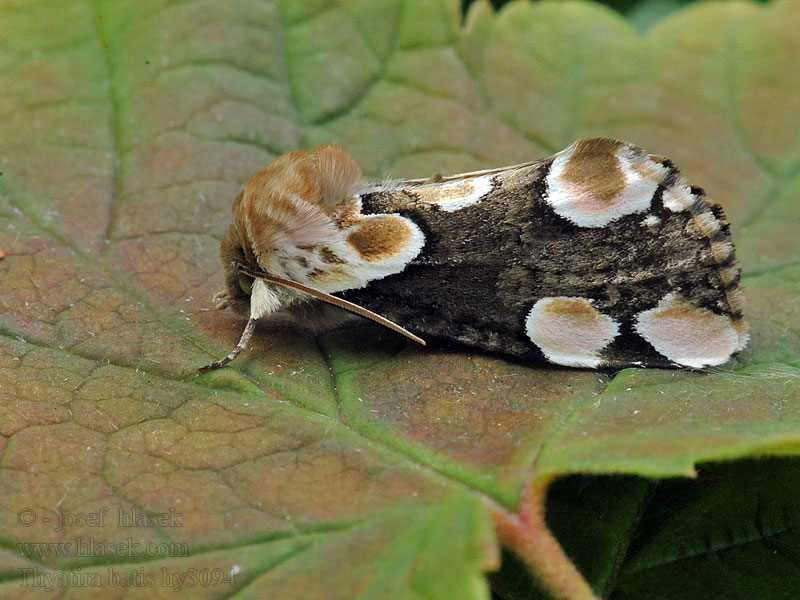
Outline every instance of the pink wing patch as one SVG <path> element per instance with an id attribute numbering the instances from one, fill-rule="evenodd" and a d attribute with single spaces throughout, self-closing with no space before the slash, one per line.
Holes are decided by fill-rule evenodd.
<path id="1" fill-rule="evenodd" d="M 547 201 L 556 213 L 581 227 L 602 227 L 615 220 L 628 214 L 646 211 L 650 208 L 652 199 L 666 169 L 641 152 L 635 152 L 633 148 L 615 140 L 591 139 L 577 142 L 556 155 L 547 178 L 548 188 Z"/>

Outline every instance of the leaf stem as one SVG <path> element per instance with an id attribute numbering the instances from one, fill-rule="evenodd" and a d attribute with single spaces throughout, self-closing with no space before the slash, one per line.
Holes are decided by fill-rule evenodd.
<path id="1" fill-rule="evenodd" d="M 596 596 L 589 585 L 565 553 L 556 539 L 547 527 L 545 520 L 545 506 L 547 490 L 554 477 L 531 479 L 522 493 L 518 510 L 514 513 L 494 502 L 489 502 L 489 509 L 494 521 L 494 526 L 501 543 L 516 554 L 543 588 L 559 600 L 598 600 Z"/>

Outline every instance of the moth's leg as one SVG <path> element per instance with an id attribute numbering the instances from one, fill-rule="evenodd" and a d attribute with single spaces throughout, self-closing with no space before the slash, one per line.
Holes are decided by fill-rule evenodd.
<path id="1" fill-rule="evenodd" d="M 230 307 L 229 295 L 227 289 L 225 290 L 221 290 L 215 293 L 212 299 L 215 309 L 220 310 Z"/>

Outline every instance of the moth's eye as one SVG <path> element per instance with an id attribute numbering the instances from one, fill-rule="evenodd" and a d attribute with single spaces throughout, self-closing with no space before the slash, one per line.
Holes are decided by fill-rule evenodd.
<path id="1" fill-rule="evenodd" d="M 238 282 L 240 287 L 247 295 L 251 295 L 251 287 L 253 282 L 253 278 L 244 273 L 238 273 Z"/>

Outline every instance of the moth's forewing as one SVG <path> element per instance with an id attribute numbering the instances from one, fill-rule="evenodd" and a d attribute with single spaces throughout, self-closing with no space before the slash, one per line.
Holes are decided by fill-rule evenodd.
<path id="1" fill-rule="evenodd" d="M 722 363 L 746 344 L 747 332 L 742 318 L 739 273 L 722 210 L 707 201 L 701 189 L 689 188 L 670 162 L 622 142 L 601 139 L 580 141 L 553 158 L 527 165 L 429 184 L 418 181 L 390 185 L 360 195 L 364 214 L 398 213 L 416 224 L 424 234 L 424 247 L 402 272 L 371 281 L 365 288 L 343 292 L 345 297 L 391 319 L 423 337 L 454 341 L 527 359 L 543 359 L 573 367 L 678 366 L 700 367 Z"/>

